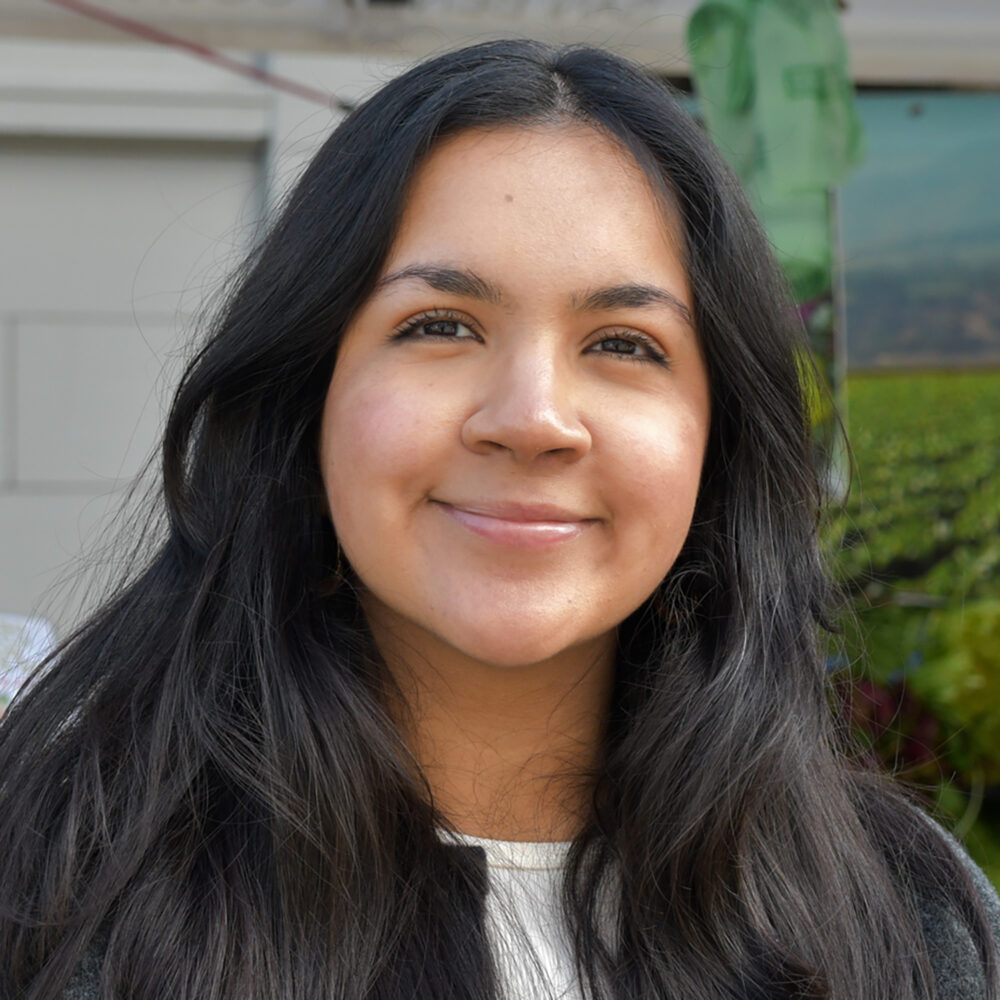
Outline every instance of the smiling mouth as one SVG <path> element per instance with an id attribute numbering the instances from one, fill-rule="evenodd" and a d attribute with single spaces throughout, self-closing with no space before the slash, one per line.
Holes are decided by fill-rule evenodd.
<path id="1" fill-rule="evenodd" d="M 532 549 L 548 547 L 577 538 L 599 520 L 595 518 L 585 518 L 551 505 L 537 504 L 488 504 L 458 505 L 432 499 L 433 504 L 459 525 L 479 536 L 500 545 Z"/>

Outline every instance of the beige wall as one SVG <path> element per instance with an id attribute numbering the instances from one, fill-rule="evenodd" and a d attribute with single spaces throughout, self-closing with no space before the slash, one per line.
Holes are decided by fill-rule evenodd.
<path id="1" fill-rule="evenodd" d="M 269 199 L 277 196 L 335 122 L 331 111 L 204 68 L 182 55 L 149 49 L 6 42 L 0 50 L 0 613 L 43 614 L 63 632 L 98 592 L 97 544 L 110 513 L 118 509 L 132 480 L 155 449 L 165 407 L 197 315 L 250 244 Z M 285 70 L 335 92 L 354 97 L 391 72 L 370 59 L 298 57 Z M 51 588 L 75 575 L 75 588 Z"/>
<path id="2" fill-rule="evenodd" d="M 246 239 L 246 221 L 259 215 L 259 152 L 247 144 L 194 144 L 168 140 L 112 140 L 45 137 L 6 142 L 0 150 L 0 313 L 4 376 L 0 394 L 0 432 L 5 443 L 0 492 L 0 543 L 6 555 L 0 581 L 0 609 L 26 612 L 92 533 L 111 497 L 138 472 L 156 439 L 173 369 L 201 290 L 210 286 L 222 262 L 238 253 Z M 56 607 L 52 614 L 62 620 L 67 613 Z"/>

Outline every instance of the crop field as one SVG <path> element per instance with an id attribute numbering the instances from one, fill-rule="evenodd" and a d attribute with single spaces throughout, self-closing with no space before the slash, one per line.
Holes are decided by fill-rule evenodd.
<path id="1" fill-rule="evenodd" d="M 864 589 L 877 600 L 889 586 L 943 599 L 989 597 L 1000 599 L 1000 370 L 982 372 L 852 375 L 848 383 L 847 420 L 855 466 L 850 499 L 834 530 L 845 543 L 840 560 L 841 571 L 853 591 Z"/>
<path id="2" fill-rule="evenodd" d="M 996 882 L 1000 882 L 1000 370 L 852 375 L 847 388 L 847 425 L 853 453 L 853 477 L 848 500 L 826 525 L 837 574 L 852 602 L 856 618 L 845 627 L 844 650 L 855 674 L 897 699 L 890 725 L 893 739 L 881 739 L 878 751 L 887 764 L 913 780 L 937 788 L 938 804 L 970 834 L 968 845 Z"/>

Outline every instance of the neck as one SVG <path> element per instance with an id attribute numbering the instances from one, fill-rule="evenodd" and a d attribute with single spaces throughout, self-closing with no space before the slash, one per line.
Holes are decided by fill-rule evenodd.
<path id="1" fill-rule="evenodd" d="M 614 636 L 609 634 L 540 662 L 513 667 L 482 663 L 423 633 L 418 636 L 399 622 L 386 629 L 371 621 L 376 642 L 396 687 L 388 708 L 406 738 L 439 813 L 456 831 L 481 837 L 519 841 L 549 841 L 573 839 L 585 821 L 603 745 L 614 671 Z"/>

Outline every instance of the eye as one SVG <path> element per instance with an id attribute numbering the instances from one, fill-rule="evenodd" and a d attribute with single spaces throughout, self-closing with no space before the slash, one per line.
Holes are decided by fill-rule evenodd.
<path id="1" fill-rule="evenodd" d="M 610 355 L 619 360 L 653 363 L 666 367 L 670 367 L 670 360 L 660 347 L 651 337 L 634 330 L 618 330 L 614 331 L 603 331 L 601 336 L 590 345 L 588 352 Z"/>
<path id="2" fill-rule="evenodd" d="M 471 321 L 459 314 L 444 310 L 430 310 L 409 318 L 393 331 L 391 340 L 414 339 L 458 340 L 479 339 L 478 335 L 472 327 Z"/>

